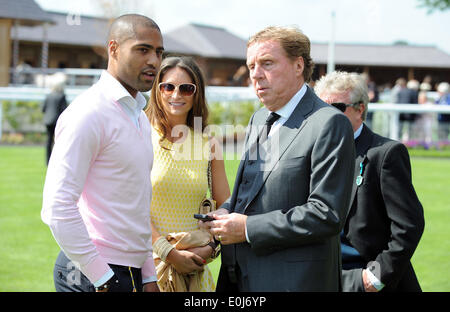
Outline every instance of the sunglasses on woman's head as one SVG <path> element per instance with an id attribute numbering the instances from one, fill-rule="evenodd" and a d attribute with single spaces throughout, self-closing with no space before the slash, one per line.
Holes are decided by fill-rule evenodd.
<path id="1" fill-rule="evenodd" d="M 163 93 L 167 95 L 171 95 L 175 90 L 177 87 L 179 92 L 182 96 L 189 96 L 193 95 L 196 91 L 196 85 L 195 85 L 191 83 L 187 83 L 178 85 L 178 86 L 171 83 L 166 83 L 164 82 L 159 84 L 159 90 Z"/>
<path id="2" fill-rule="evenodd" d="M 361 102 L 357 102 L 352 104 L 348 104 L 340 102 L 336 103 L 331 103 L 330 105 L 338 109 L 342 112 L 345 112 L 348 106 L 349 107 L 353 107 L 359 104 L 361 104 Z"/>

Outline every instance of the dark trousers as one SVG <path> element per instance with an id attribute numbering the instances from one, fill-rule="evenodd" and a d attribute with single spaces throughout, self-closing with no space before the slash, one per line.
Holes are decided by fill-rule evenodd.
<path id="1" fill-rule="evenodd" d="M 47 141 L 46 148 L 47 164 L 48 164 L 51 154 L 53 147 L 54 141 L 54 137 L 56 124 L 52 124 L 54 125 L 46 125 L 47 131 Z"/>
<path id="2" fill-rule="evenodd" d="M 58 256 L 54 268 L 54 273 L 53 271 L 55 288 L 57 292 L 95 292 L 95 287 L 83 273 L 77 269 L 71 260 L 67 258 L 63 252 L 61 251 Z M 112 284 L 110 292 L 133 292 L 131 291 L 141 292 L 143 288 L 141 269 L 125 266 L 109 264 L 114 273 L 113 281 L 119 281 Z"/>
<path id="3" fill-rule="evenodd" d="M 223 265 L 221 265 L 216 290 L 216 292 L 224 293 L 223 292 L 227 293 L 248 292 L 249 288 L 248 277 L 246 276 L 244 277 L 241 272 L 240 268 L 237 264 L 231 267 Z"/>
<path id="4" fill-rule="evenodd" d="M 342 265 L 342 269 L 345 270 L 350 270 L 359 268 L 364 269 L 366 268 L 367 264 L 367 263 L 362 261 L 358 261 L 354 260 L 356 261 L 350 261 L 344 262 L 343 260 Z"/>

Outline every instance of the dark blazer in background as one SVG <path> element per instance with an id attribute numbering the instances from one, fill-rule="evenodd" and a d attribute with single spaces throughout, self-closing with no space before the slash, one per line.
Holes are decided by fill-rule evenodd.
<path id="1" fill-rule="evenodd" d="M 42 110 L 44 114 L 43 121 L 46 126 L 47 130 L 46 158 L 48 163 L 50 158 L 53 147 L 54 141 L 54 136 L 57 120 L 62 112 L 67 108 L 67 104 L 66 99 L 64 92 L 56 92 L 54 91 L 47 95 L 44 101 L 44 104 Z"/>
<path id="2" fill-rule="evenodd" d="M 347 117 L 319 99 L 309 88 L 289 118 L 279 130 L 279 151 L 273 163 L 260 171 L 252 181 L 247 181 L 244 172 L 244 167 L 249 165 L 249 152 L 247 148 L 239 166 L 232 196 L 221 206 L 227 210 L 248 215 L 247 228 L 250 242 L 222 246 L 222 264 L 216 291 L 224 291 L 236 289 L 230 273 L 239 266 L 242 287 L 242 291 L 339 291 L 341 284 L 341 259 L 339 234 L 342 229 L 350 202 L 355 157 L 353 132 Z M 264 125 L 269 111 L 263 107 L 253 115 L 249 123 L 245 141 L 246 147 L 256 144 L 258 130 L 255 126 Z M 250 195 L 245 205 L 239 204 L 238 190 L 241 183 L 252 183 Z"/>
<path id="3" fill-rule="evenodd" d="M 64 92 L 53 92 L 48 94 L 44 101 L 44 104 L 42 110 L 44 114 L 43 121 L 45 125 L 56 125 L 57 120 L 60 114 L 67 108 L 67 104 L 66 99 Z"/>
<path id="4" fill-rule="evenodd" d="M 410 260 L 418 244 L 424 229 L 424 220 L 423 209 L 412 184 L 410 161 L 408 151 L 402 143 L 377 135 L 364 125 L 361 134 L 356 140 L 356 156 L 352 195 L 352 203 L 344 229 L 345 236 L 354 248 L 359 252 L 366 262 L 375 261 L 379 263 L 380 273 L 379 279 L 385 284 L 384 291 L 417 291 L 421 290 Z M 362 269 L 343 270 L 343 291 L 364 291 L 362 283 Z M 360 170 L 361 161 L 364 165 L 362 185 L 357 186 L 355 182 Z"/>

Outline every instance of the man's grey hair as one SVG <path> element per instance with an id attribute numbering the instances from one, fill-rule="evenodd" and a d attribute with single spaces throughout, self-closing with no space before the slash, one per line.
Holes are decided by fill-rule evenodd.
<path id="1" fill-rule="evenodd" d="M 365 108 L 362 117 L 363 120 L 365 120 L 367 113 L 369 100 L 367 83 L 363 75 L 353 72 L 335 71 L 322 77 L 316 84 L 314 89 L 316 94 L 320 97 L 323 94 L 329 94 L 349 92 L 349 99 L 350 103 L 345 104 L 364 103 Z"/>
<path id="2" fill-rule="evenodd" d="M 49 85 L 52 91 L 55 92 L 63 92 L 64 90 L 67 79 L 67 78 L 66 74 L 59 72 L 58 72 L 50 76 L 50 81 Z"/>
<path id="3" fill-rule="evenodd" d="M 438 86 L 437 91 L 445 94 L 449 92 L 450 87 L 449 83 L 445 82 L 440 82 Z"/>

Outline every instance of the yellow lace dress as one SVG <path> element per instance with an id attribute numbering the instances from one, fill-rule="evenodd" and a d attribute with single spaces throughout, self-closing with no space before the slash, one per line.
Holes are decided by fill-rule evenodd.
<path id="1" fill-rule="evenodd" d="M 172 143 L 166 139 L 162 143 L 167 149 L 160 147 L 160 133 L 152 127 L 152 138 L 154 150 L 154 161 L 151 174 L 152 188 L 151 217 L 153 224 L 160 235 L 165 236 L 169 233 L 175 232 L 192 231 L 198 229 L 198 221 L 192 217 L 198 212 L 200 203 L 204 198 L 208 189 L 207 169 L 210 150 L 208 138 L 200 133 L 194 132 L 191 128 L 184 143 Z M 201 291 L 215 291 L 215 283 L 210 270 L 206 264 L 201 279 Z"/>

